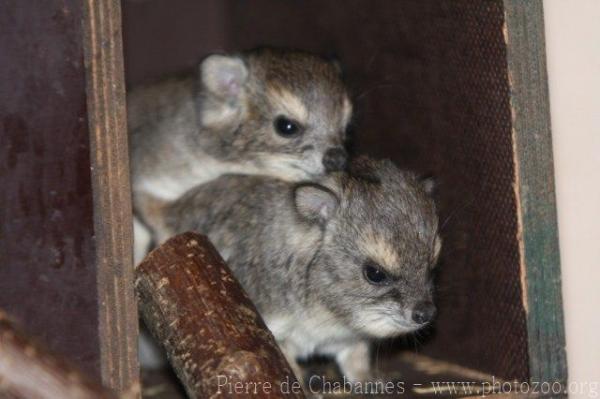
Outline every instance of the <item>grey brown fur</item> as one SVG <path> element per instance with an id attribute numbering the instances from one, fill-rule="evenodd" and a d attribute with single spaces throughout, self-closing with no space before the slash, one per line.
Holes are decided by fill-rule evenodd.
<path id="1" fill-rule="evenodd" d="M 429 320 L 433 310 L 431 272 L 440 250 L 435 207 L 423 184 L 412 174 L 398 170 L 391 162 L 362 159 L 353 164 L 351 173 L 335 173 L 316 183 L 290 183 L 268 177 L 224 176 L 196 188 L 174 203 L 162 208 L 154 226 L 161 241 L 177 233 L 191 230 L 206 234 L 216 246 L 255 303 L 291 361 L 314 354 L 334 355 L 347 378 L 355 381 L 370 378 L 368 342 L 372 337 L 387 337 L 413 331 Z M 369 283 L 364 275 L 365 264 L 377 264 L 391 277 L 388 284 L 382 286 Z M 427 320 L 415 323 L 415 314 L 425 308 L 430 312 Z"/>
<path id="2" fill-rule="evenodd" d="M 153 216 L 145 204 L 154 200 L 172 201 L 193 187 L 227 173 L 274 176 L 287 181 L 297 181 L 319 177 L 327 171 L 343 168 L 345 160 L 343 143 L 352 108 L 337 65 L 306 53 L 269 49 L 262 49 L 238 55 L 211 55 L 202 62 L 197 73 L 135 89 L 128 95 L 128 124 L 130 135 L 132 185 L 135 213 L 137 217 L 135 225 L 136 262 L 145 254 L 149 241 L 140 219 L 145 222 Z M 275 132 L 274 122 L 281 115 L 298 123 L 301 128 L 299 133 L 285 138 Z"/>
<path id="3" fill-rule="evenodd" d="M 225 173 L 254 174 L 268 175 L 291 181 L 313 178 L 324 173 L 323 158 L 328 149 L 342 147 L 346 129 L 351 113 L 351 106 L 338 69 L 334 64 L 307 53 L 264 49 L 231 56 L 212 55 L 203 61 L 197 74 L 135 89 L 128 97 L 128 109 L 134 194 L 140 192 L 147 193 L 160 199 L 173 200 L 194 186 Z M 292 137 L 282 137 L 275 132 L 272 121 L 281 114 L 300 123 L 303 128 L 301 133 Z"/>

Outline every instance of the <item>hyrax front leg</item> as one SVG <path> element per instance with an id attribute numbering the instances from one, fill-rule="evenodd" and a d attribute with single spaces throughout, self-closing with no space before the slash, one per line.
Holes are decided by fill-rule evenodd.
<path id="1" fill-rule="evenodd" d="M 341 349 L 336 355 L 336 361 L 343 375 L 348 380 L 352 382 L 364 382 L 372 380 L 374 377 L 371 366 L 371 355 L 370 346 L 367 341 L 358 341 Z"/>

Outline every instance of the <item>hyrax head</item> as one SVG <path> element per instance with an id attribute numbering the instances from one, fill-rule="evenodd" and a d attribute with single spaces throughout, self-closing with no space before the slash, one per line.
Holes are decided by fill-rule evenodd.
<path id="1" fill-rule="evenodd" d="M 269 175 L 292 181 L 309 179 L 331 171 L 342 170 L 346 163 L 346 153 L 343 147 L 347 126 L 351 117 L 352 107 L 337 64 L 307 53 L 267 49 L 261 49 L 239 56 L 211 55 L 201 63 L 201 79 L 204 90 L 200 105 L 201 124 L 213 133 L 221 148 L 222 156 L 247 163 Z"/>
<path id="2" fill-rule="evenodd" d="M 325 180 L 324 185 L 300 184 L 295 191 L 294 198 L 297 211 L 305 221 L 320 224 L 323 230 L 323 242 L 307 273 L 308 300 L 322 304 L 337 317 L 337 321 L 359 333 L 379 337 L 389 337 L 418 329 L 433 320 L 435 309 L 432 298 L 432 270 L 436 263 L 441 247 L 441 241 L 437 233 L 438 220 L 434 203 L 430 196 L 429 182 L 424 182 L 412 174 L 400 171 L 391 162 L 362 159 L 352 165 L 349 174 L 336 174 Z"/>

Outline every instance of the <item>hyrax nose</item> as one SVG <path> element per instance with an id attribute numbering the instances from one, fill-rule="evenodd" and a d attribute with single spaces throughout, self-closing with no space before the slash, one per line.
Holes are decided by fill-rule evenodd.
<path id="1" fill-rule="evenodd" d="M 348 157 L 346 152 L 343 148 L 339 147 L 335 147 L 327 150 L 323 157 L 323 163 L 326 172 L 331 172 L 344 170 L 346 167 Z"/>
<path id="2" fill-rule="evenodd" d="M 415 323 L 420 324 L 425 324 L 432 321 L 436 313 L 436 309 L 434 305 L 430 302 L 423 302 L 416 304 L 412 312 L 412 318 Z"/>

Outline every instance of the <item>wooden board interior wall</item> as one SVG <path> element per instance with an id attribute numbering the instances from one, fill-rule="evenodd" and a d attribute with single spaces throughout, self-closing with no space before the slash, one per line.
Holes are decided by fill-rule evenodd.
<path id="1" fill-rule="evenodd" d="M 56 352 L 72 354 L 72 359 L 88 373 L 99 375 L 99 336 L 96 319 L 84 316 L 98 314 L 96 275 L 94 267 L 94 241 L 92 184 L 90 170 L 90 153 L 83 57 L 83 39 L 80 22 L 83 17 L 83 5 L 73 2 L 63 8 L 56 2 L 48 7 L 24 6 L 12 1 L 2 5 L 0 44 L 3 54 L 0 58 L 0 72 L 6 78 L 0 79 L 0 114 L 2 118 L 0 140 L 1 185 L 0 202 L 0 307 L 17 319 L 27 332 L 36 336 Z"/>
<path id="2" fill-rule="evenodd" d="M 528 334 L 524 304 L 527 300 L 522 289 L 518 213 L 520 209 L 515 195 L 516 176 L 513 139 L 505 16 L 505 1 L 376 0 L 372 1 L 348 0 L 285 2 L 270 0 L 238 1 L 141 1 L 125 0 L 123 4 L 126 75 L 129 84 L 151 81 L 163 74 L 193 67 L 202 56 L 215 51 L 233 51 L 263 45 L 293 47 L 338 57 L 345 69 L 354 97 L 356 110 L 353 140 L 354 152 L 392 158 L 399 165 L 435 175 L 439 182 L 439 201 L 445 244 L 439 278 L 440 315 L 435 330 L 420 350 L 427 354 L 501 377 L 527 380 L 529 376 Z"/>
<path id="3" fill-rule="evenodd" d="M 98 2 L 75 0 L 50 0 L 26 2 L 11 0 L 0 3 L 0 75 L 0 175 L 0 308 L 47 348 L 64 356 L 89 375 L 118 391 L 138 389 L 137 348 L 137 313 L 133 293 L 133 271 L 131 255 L 131 214 L 121 39 L 120 1 L 116 0 Z"/>

